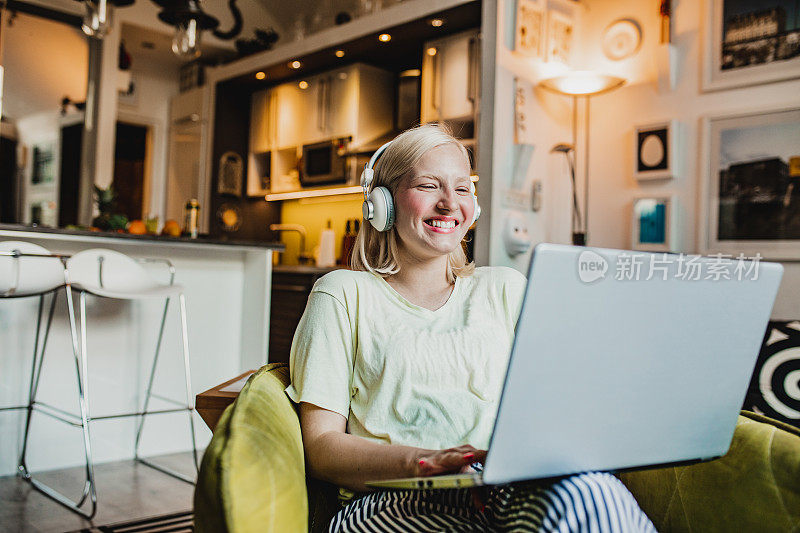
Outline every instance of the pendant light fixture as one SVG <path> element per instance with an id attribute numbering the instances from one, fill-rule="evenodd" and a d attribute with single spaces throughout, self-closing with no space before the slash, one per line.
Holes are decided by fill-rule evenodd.
<path id="1" fill-rule="evenodd" d="M 236 4 L 237 0 L 228 0 L 228 5 L 234 20 L 232 28 L 227 31 L 218 31 L 219 20 L 203 11 L 200 0 L 150 0 L 161 8 L 157 18 L 175 28 L 172 49 L 175 54 L 183 59 L 190 60 L 200 56 L 201 35 L 204 30 L 212 30 L 217 38 L 225 40 L 233 39 L 241 33 L 243 25 L 242 15 Z M 85 13 L 82 26 L 84 33 L 93 38 L 102 39 L 112 28 L 112 12 L 115 7 L 121 7 L 133 4 L 136 0 L 76 0 L 85 4 Z"/>
<path id="2" fill-rule="evenodd" d="M 85 11 L 82 24 L 82 31 L 88 36 L 93 38 L 102 39 L 109 32 L 112 27 L 112 17 L 114 6 L 120 7 L 130 5 L 135 1 L 133 0 L 77 0 L 83 2 Z"/>
<path id="3" fill-rule="evenodd" d="M 220 23 L 216 18 L 205 13 L 201 8 L 197 0 L 152 0 L 164 9 L 157 15 L 160 20 L 175 27 L 175 32 L 172 44 L 172 50 L 179 57 L 189 60 L 199 56 L 202 30 L 215 30 Z"/>

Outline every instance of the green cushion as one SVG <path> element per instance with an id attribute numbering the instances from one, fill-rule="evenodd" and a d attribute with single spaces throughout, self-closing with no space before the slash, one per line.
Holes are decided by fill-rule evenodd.
<path id="1" fill-rule="evenodd" d="M 272 364 L 264 367 L 250 378 L 235 403 L 225 411 L 204 456 L 195 493 L 195 525 L 198 532 L 324 531 L 337 508 L 335 487 L 322 482 L 305 479 L 304 457 L 299 423 L 294 406 L 283 391 L 290 381 L 286 364 Z M 627 473 L 619 475 L 660 532 L 697 531 L 787 531 L 800 529 L 800 431 L 760 415 L 743 412 L 739 419 L 730 450 L 722 459 L 695 465 Z"/>
<path id="2" fill-rule="evenodd" d="M 248 380 L 238 398 L 223 414 L 203 458 L 195 493 L 195 525 L 198 532 L 251 532 L 260 531 L 300 532 L 308 530 L 308 510 L 303 448 L 298 418 L 292 404 L 283 391 L 290 378 L 287 365 L 270 364 L 262 368 Z"/>
<path id="3" fill-rule="evenodd" d="M 717 532 L 740 531 L 778 532 L 797 531 L 800 527 L 800 430 L 754 413 L 743 412 L 739 418 L 730 450 L 725 456 L 713 461 L 687 466 L 650 470 L 620 474 L 621 478 L 659 531 L 680 532 L 688 531 Z"/>

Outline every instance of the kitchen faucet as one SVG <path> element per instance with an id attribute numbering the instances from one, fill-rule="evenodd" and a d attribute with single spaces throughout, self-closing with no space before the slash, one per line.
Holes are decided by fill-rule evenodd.
<path id="1" fill-rule="evenodd" d="M 272 231 L 296 231 L 299 235 L 299 247 L 298 262 L 301 264 L 308 264 L 312 262 L 313 258 L 311 255 L 305 253 L 305 245 L 307 233 L 306 228 L 300 224 L 295 224 L 287 223 L 285 224 L 270 224 L 269 229 Z"/>

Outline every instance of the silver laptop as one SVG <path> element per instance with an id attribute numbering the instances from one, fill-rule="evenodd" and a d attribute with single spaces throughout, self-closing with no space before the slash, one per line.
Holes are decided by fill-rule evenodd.
<path id="1" fill-rule="evenodd" d="M 692 256 L 542 244 L 536 247 L 529 267 L 528 282 L 490 445 L 483 472 L 368 482 L 367 486 L 387 488 L 446 488 L 501 484 L 516 481 L 562 476 L 587 471 L 615 471 L 709 460 L 727 453 L 783 273 L 782 265 L 738 258 Z"/>

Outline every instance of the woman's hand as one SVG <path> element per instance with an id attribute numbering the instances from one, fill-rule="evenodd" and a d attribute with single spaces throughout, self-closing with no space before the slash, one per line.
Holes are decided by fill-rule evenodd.
<path id="1" fill-rule="evenodd" d="M 415 456 L 415 460 L 416 464 L 412 465 L 412 471 L 413 477 L 429 476 L 447 473 L 453 473 L 468 472 L 471 464 L 477 462 L 484 462 L 486 457 L 486 450 L 479 450 L 469 445 L 462 445 L 462 446 L 441 450 L 420 450 Z"/>

